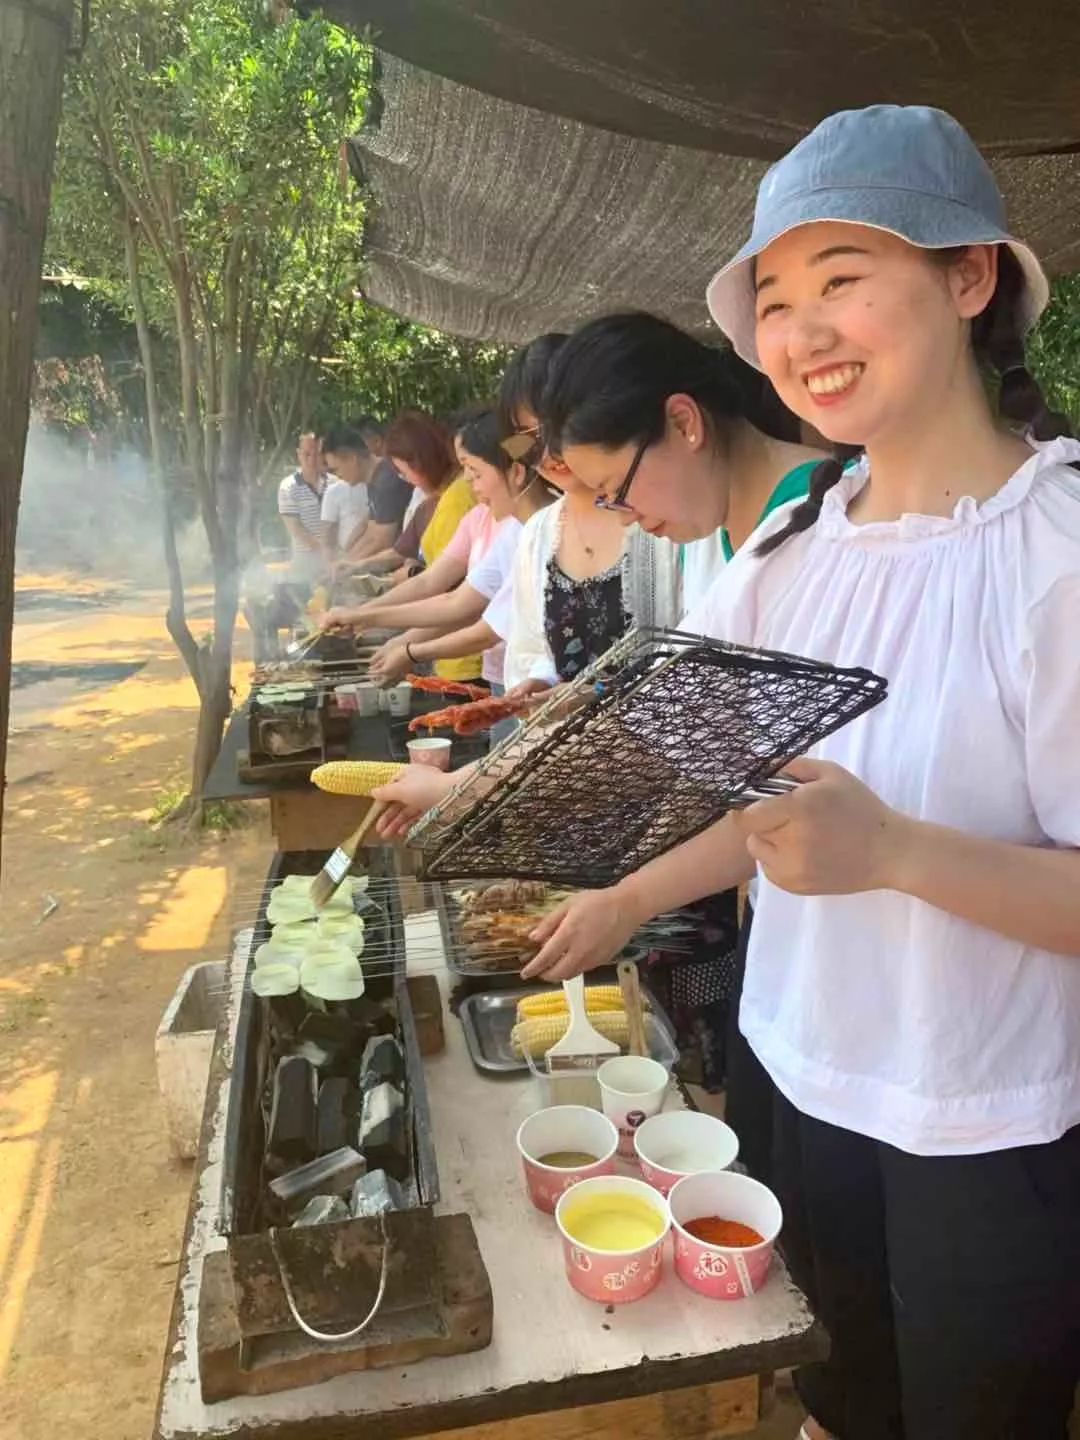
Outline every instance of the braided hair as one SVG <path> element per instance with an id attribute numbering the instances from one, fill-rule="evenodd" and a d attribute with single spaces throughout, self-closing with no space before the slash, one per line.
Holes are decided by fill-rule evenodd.
<path id="1" fill-rule="evenodd" d="M 991 380 L 997 380 L 997 405 L 999 417 L 1030 432 L 1037 440 L 1044 441 L 1073 434 L 1067 417 L 1049 408 L 1037 382 L 1027 366 L 1025 358 L 1023 308 L 1025 281 L 1021 266 L 1012 251 L 1004 245 L 999 248 L 997 289 L 986 308 L 972 322 L 971 339 L 976 361 Z M 808 497 L 793 510 L 786 525 L 757 545 L 755 553 L 763 557 L 771 553 L 792 536 L 810 528 L 816 522 L 826 493 L 839 481 L 846 465 L 861 453 L 862 446 L 836 446 L 834 456 L 819 462 L 811 476 Z M 940 264 L 951 264 L 964 250 L 952 248 L 929 252 Z"/>

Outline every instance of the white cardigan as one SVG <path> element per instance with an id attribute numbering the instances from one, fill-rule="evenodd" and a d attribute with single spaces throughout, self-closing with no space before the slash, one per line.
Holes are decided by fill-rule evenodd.
<path id="1" fill-rule="evenodd" d="M 513 585 L 513 612 L 505 659 L 505 682 L 507 690 L 531 678 L 559 682 L 546 636 L 544 606 L 548 564 L 556 550 L 565 498 L 531 516 L 523 528 L 515 562 Z M 627 528 L 623 552 L 628 554 L 628 590 L 623 602 L 638 626 L 677 626 L 683 610 L 677 546 L 666 540 L 652 537 L 635 525 Z"/>

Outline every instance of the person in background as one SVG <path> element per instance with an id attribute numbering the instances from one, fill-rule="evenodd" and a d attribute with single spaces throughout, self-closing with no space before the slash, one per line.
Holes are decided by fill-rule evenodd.
<path id="1" fill-rule="evenodd" d="M 324 569 L 321 508 L 327 486 L 318 437 L 309 431 L 299 437 L 297 448 L 297 468 L 281 481 L 278 492 L 278 512 L 288 533 L 291 553 L 290 582 L 302 585 L 311 583 Z"/>
<path id="2" fill-rule="evenodd" d="M 458 472 L 454 448 L 446 431 L 431 418 L 419 412 L 404 412 L 389 426 L 384 440 L 386 452 L 402 475 L 426 497 L 437 501 L 420 543 L 426 567 L 423 572 L 395 587 L 390 596 L 380 597 L 357 606 L 337 606 L 328 611 L 322 623 L 368 629 L 396 623 L 384 617 L 388 608 L 398 609 L 407 602 L 444 594 L 462 581 L 470 565 L 471 539 L 462 538 L 482 529 L 470 522 L 476 503 L 468 478 Z M 435 670 L 445 679 L 468 680 L 480 675 L 481 661 L 478 652 L 467 656 L 440 661 Z"/>
<path id="3" fill-rule="evenodd" d="M 504 444 L 510 454 L 532 466 L 563 493 L 557 503 L 541 512 L 527 528 L 516 558 L 513 613 L 505 666 L 506 688 L 515 694 L 534 693 L 577 676 L 634 625 L 675 625 L 681 612 L 677 548 L 595 505 L 595 496 L 545 443 L 538 418 L 546 386 L 566 342 L 566 336 L 551 334 L 539 337 L 512 358 L 500 388 L 500 417 L 509 434 Z"/>
<path id="4" fill-rule="evenodd" d="M 323 461 L 331 477 L 323 495 L 321 514 L 323 524 L 322 541 L 325 566 L 329 570 L 348 557 L 351 550 L 360 540 L 366 528 L 370 512 L 368 488 L 378 461 L 368 448 L 365 452 L 356 447 L 357 436 L 346 435 L 344 426 L 329 431 L 323 440 Z"/>
<path id="5" fill-rule="evenodd" d="M 457 437 L 457 451 L 479 503 L 488 507 L 498 523 L 494 540 L 477 565 L 470 567 L 462 584 L 450 592 L 427 600 L 418 600 L 382 613 L 386 624 L 415 626 L 385 645 L 372 661 L 372 676 L 387 685 L 429 662 L 483 652 L 482 676 L 496 696 L 503 693 L 504 637 L 513 607 L 511 591 L 516 553 L 526 522 L 551 502 L 553 495 L 541 477 L 507 455 L 501 444 L 502 434 L 497 415 L 489 411 L 464 424 Z"/>
<path id="6" fill-rule="evenodd" d="M 545 436 L 609 512 L 684 545 L 683 604 L 694 604 L 764 517 L 779 507 L 805 498 L 820 453 L 791 442 L 799 427 L 763 376 L 727 347 L 705 345 L 668 322 L 640 311 L 590 321 L 571 336 L 553 361 L 540 406 Z M 657 960 L 649 974 L 672 1012 L 688 1064 L 694 1055 L 704 1087 L 715 1092 L 727 1084 L 731 1111 L 744 1125 L 745 1149 L 760 1179 L 768 1158 L 771 1094 L 733 1024 L 741 982 L 738 895 L 735 890 L 708 898 L 703 907 L 699 943 L 693 959 L 673 965 Z M 677 507 L 662 478 L 677 468 L 683 482 Z"/>
<path id="7" fill-rule="evenodd" d="M 382 554 L 392 547 L 402 532 L 410 505 L 414 500 L 414 491 L 386 453 L 385 430 L 382 424 L 369 416 L 362 416 L 341 429 L 349 431 L 353 444 L 358 440 L 374 461 L 367 487 L 369 514 L 367 526 L 358 540 L 354 542 L 347 558 L 349 564 L 357 565 L 373 556 Z"/>

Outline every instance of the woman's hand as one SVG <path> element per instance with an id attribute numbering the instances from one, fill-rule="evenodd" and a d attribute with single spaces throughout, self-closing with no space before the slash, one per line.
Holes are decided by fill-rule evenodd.
<path id="1" fill-rule="evenodd" d="M 413 667 L 407 653 L 405 641 L 392 640 L 387 642 L 376 651 L 371 660 L 370 667 L 371 678 L 381 685 L 386 686 L 394 684 L 403 678 Z"/>
<path id="2" fill-rule="evenodd" d="M 509 700 L 517 700 L 540 694 L 553 688 L 550 682 L 538 679 L 528 679 L 511 688 L 506 693 L 505 698 Z"/>
<path id="3" fill-rule="evenodd" d="M 345 628 L 360 629 L 360 621 L 357 610 L 343 606 L 335 606 L 325 611 L 318 619 L 317 623 L 320 629 L 324 631 L 334 629 Z"/>
<path id="4" fill-rule="evenodd" d="M 403 838 L 422 815 L 441 801 L 453 786 L 457 776 L 425 765 L 410 765 L 393 781 L 372 791 L 372 798 L 388 806 L 375 824 L 376 832 L 385 839 Z"/>
<path id="5" fill-rule="evenodd" d="M 843 767 L 827 762 L 802 758 L 785 767 L 784 774 L 802 782 L 794 792 L 761 801 L 734 815 L 735 825 L 745 841 L 749 853 L 772 883 L 792 893 L 807 895 L 845 894 L 895 887 L 911 836 L 911 821 L 882 802 L 877 795 Z"/>
<path id="6" fill-rule="evenodd" d="M 544 918 L 529 937 L 542 943 L 542 948 L 522 971 L 522 978 L 560 981 L 609 962 L 622 951 L 644 918 L 634 911 L 618 887 L 582 892 L 565 901 Z"/>

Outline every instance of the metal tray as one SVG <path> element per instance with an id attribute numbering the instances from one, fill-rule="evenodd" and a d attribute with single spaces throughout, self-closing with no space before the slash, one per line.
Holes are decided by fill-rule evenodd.
<path id="1" fill-rule="evenodd" d="M 525 1074 L 535 1068 L 512 1051 L 510 1037 L 516 1018 L 517 1002 L 526 995 L 550 992 L 550 986 L 542 985 L 478 992 L 461 999 L 457 1011 L 471 1059 L 478 1070 L 495 1075 Z M 645 1018 L 651 1053 L 663 1063 L 672 1064 L 677 1053 L 674 1041 L 674 1030 L 670 1020 L 653 995 L 648 993 L 650 1012 Z"/>

